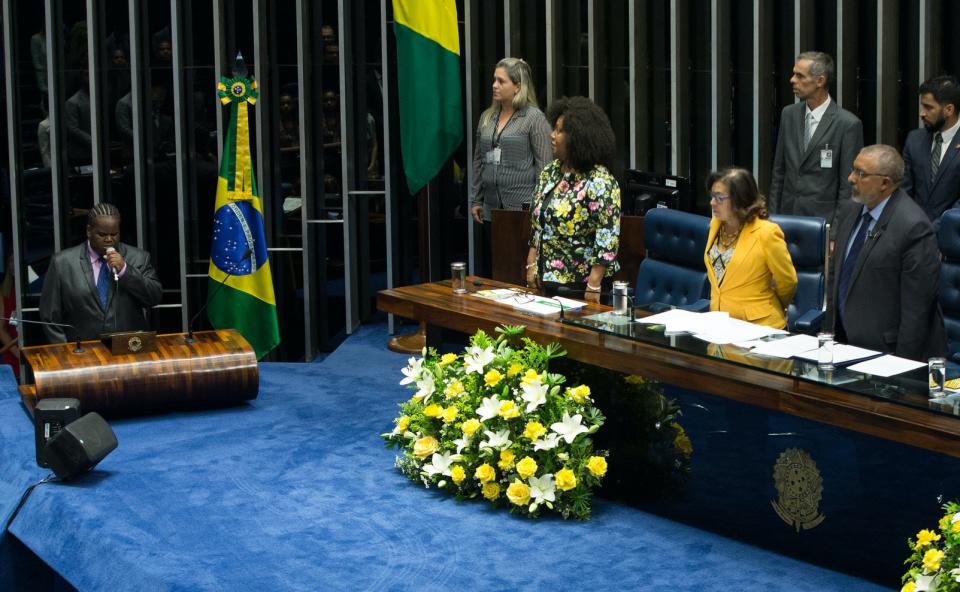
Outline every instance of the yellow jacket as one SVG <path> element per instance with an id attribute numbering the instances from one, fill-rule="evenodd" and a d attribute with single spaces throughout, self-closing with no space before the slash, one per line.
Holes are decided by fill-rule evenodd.
<path id="1" fill-rule="evenodd" d="M 755 219 L 744 226 L 734 247 L 734 253 L 725 271 L 722 285 L 718 285 L 709 251 L 715 240 L 720 226 L 720 221 L 714 217 L 711 222 L 704 259 L 711 288 L 711 311 L 727 311 L 731 317 L 777 328 L 784 328 L 786 324 L 785 310 L 792 299 L 797 287 L 797 276 L 782 231 L 778 225 L 767 220 Z"/>

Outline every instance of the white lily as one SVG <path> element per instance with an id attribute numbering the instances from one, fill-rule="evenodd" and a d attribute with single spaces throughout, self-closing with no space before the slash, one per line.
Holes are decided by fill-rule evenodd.
<path id="1" fill-rule="evenodd" d="M 405 377 L 400 382 L 401 385 L 411 384 L 419 378 L 422 370 L 423 359 L 421 359 L 412 357 L 408 359 L 408 366 L 400 370 Z"/>
<path id="2" fill-rule="evenodd" d="M 450 467 L 453 461 L 452 456 L 450 452 L 445 452 L 443 453 L 435 453 L 432 455 L 430 463 L 424 464 L 422 467 L 423 472 L 429 475 L 441 474 L 442 475 L 451 476 Z"/>
<path id="3" fill-rule="evenodd" d="M 470 437 L 464 434 L 461 438 L 453 440 L 453 442 L 456 446 L 457 454 L 460 454 L 463 448 L 469 446 L 470 441 Z"/>
<path id="4" fill-rule="evenodd" d="M 417 382 L 418 391 L 415 396 L 420 399 L 425 403 L 435 391 L 435 382 L 432 373 L 424 373 Z"/>
<path id="5" fill-rule="evenodd" d="M 520 396 L 527 404 L 525 410 L 528 413 L 532 412 L 546 402 L 546 396 L 549 390 L 549 385 L 536 383 L 522 385 L 523 394 Z"/>
<path id="6" fill-rule="evenodd" d="M 957 568 L 950 570 L 949 574 L 956 582 L 960 582 L 960 568 Z"/>
<path id="7" fill-rule="evenodd" d="M 547 450 L 551 450 L 558 445 L 560 436 L 555 433 L 550 433 L 543 438 L 533 442 L 535 452 L 536 451 Z"/>
<path id="8" fill-rule="evenodd" d="M 492 397 L 484 397 L 480 406 L 478 406 L 476 410 L 481 422 L 483 422 L 499 415 L 499 411 L 501 402 L 496 396 Z"/>
<path id="9" fill-rule="evenodd" d="M 528 482 L 530 490 L 530 497 L 534 505 L 546 502 L 551 502 L 555 501 L 555 492 L 556 488 L 555 484 L 554 475 L 549 473 L 539 477 L 529 477 Z"/>
<path id="10" fill-rule="evenodd" d="M 481 443 L 481 447 L 487 447 L 495 449 L 504 449 L 510 446 L 513 443 L 509 439 L 510 431 L 507 429 L 497 432 L 492 432 L 485 429 L 484 433 L 487 437 L 487 440 Z"/>
<path id="11" fill-rule="evenodd" d="M 493 361 L 495 357 L 492 346 L 482 349 L 476 346 L 470 346 L 466 351 L 464 358 L 464 364 L 465 373 L 468 374 L 475 372 L 482 376 L 484 373 L 484 367 Z"/>
<path id="12" fill-rule="evenodd" d="M 581 424 L 582 416 L 577 414 L 570 418 L 569 412 L 565 412 L 561 422 L 552 423 L 550 428 L 561 437 L 570 445 L 579 434 L 587 432 L 589 429 Z"/>
<path id="13" fill-rule="evenodd" d="M 940 573 L 930 575 L 918 575 L 914 576 L 915 588 L 914 587 L 915 592 L 935 592 L 939 585 Z"/>

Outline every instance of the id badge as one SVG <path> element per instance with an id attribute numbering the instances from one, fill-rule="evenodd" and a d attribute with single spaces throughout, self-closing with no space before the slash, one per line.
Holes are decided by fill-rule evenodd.
<path id="1" fill-rule="evenodd" d="M 820 164 L 821 168 L 832 168 L 833 151 L 828 144 L 825 148 L 820 151 Z"/>
<path id="2" fill-rule="evenodd" d="M 487 152 L 486 157 L 486 162 L 490 164 L 494 164 L 499 165 L 501 161 L 501 148 L 497 147 Z"/>

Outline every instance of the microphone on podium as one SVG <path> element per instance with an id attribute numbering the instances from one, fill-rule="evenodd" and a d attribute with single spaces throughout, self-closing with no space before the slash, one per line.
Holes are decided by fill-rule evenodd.
<path id="1" fill-rule="evenodd" d="M 601 296 L 608 296 L 615 299 L 621 297 L 626 299 L 629 311 L 630 322 L 636 322 L 635 312 L 634 299 L 628 292 L 615 292 L 596 292 L 590 291 Z M 582 295 L 586 293 L 587 289 L 574 289 L 567 286 L 559 286 L 557 289 L 558 294 L 567 295 Z M 613 308 L 617 308 L 615 303 Z"/>
<path id="2" fill-rule="evenodd" d="M 224 278 L 219 283 L 203 305 L 191 319 L 188 325 L 188 333 L 184 340 L 185 344 L 190 344 L 194 343 L 193 333 L 194 329 L 194 325 L 199 316 L 207 309 L 209 303 L 212 299 L 222 288 L 226 283 L 234 274 L 235 266 L 231 266 L 230 270 Z M 246 249 L 242 255 L 234 264 L 238 264 L 249 258 L 253 253 L 253 248 L 251 247 Z"/>
<path id="3" fill-rule="evenodd" d="M 5 320 L 9 322 L 11 326 L 15 327 L 21 323 L 34 324 L 38 325 L 65 328 L 73 330 L 76 336 L 75 345 L 73 353 L 84 353 L 85 351 L 81 346 L 81 337 L 75 326 L 70 324 L 53 322 L 28 320 L 15 317 L 0 317 L 0 320 Z"/>

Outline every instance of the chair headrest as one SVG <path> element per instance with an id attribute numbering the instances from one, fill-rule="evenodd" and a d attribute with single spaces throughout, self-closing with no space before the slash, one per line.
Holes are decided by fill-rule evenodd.
<path id="1" fill-rule="evenodd" d="M 944 257 L 948 259 L 960 259 L 960 209 L 950 209 L 944 212 L 940 220 L 940 225 L 938 233 L 938 240 L 939 248 Z"/>
<path id="2" fill-rule="evenodd" d="M 779 225 L 783 232 L 794 266 L 799 269 L 804 268 L 819 268 L 823 266 L 826 234 L 826 223 L 823 218 L 808 216 L 774 215 L 768 219 Z"/>
<path id="3" fill-rule="evenodd" d="M 710 218 L 694 214 L 666 208 L 656 208 L 647 212 L 644 221 L 643 231 L 646 256 L 656 259 L 699 268 L 703 267 L 703 257 L 709 232 Z"/>

